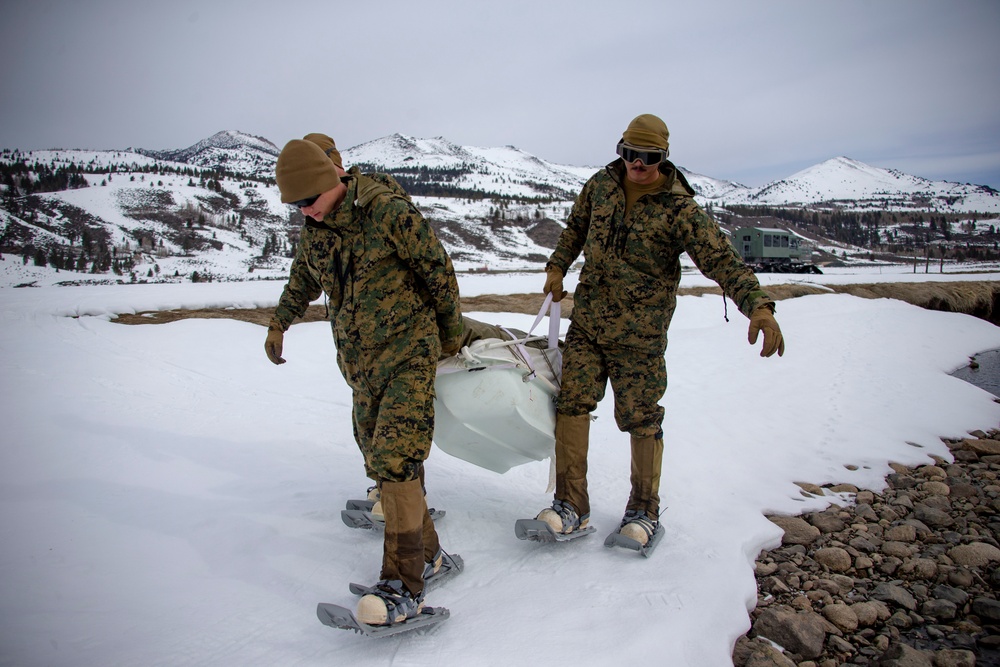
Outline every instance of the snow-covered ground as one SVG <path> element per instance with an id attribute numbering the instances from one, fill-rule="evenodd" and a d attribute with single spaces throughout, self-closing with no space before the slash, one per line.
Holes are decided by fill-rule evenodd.
<path id="1" fill-rule="evenodd" d="M 276 368 L 263 356 L 263 328 L 230 320 L 189 320 L 158 326 L 123 326 L 108 321 L 111 313 L 178 307 L 274 305 L 281 282 L 0 289 L 0 418 L 4 433 L 0 459 L 0 665 L 151 665 L 545 665 L 666 664 L 693 667 L 729 666 L 732 644 L 749 626 L 747 609 L 755 603 L 754 556 L 781 538 L 764 514 L 817 510 L 840 497 L 805 498 L 793 482 L 850 483 L 879 491 L 891 460 L 914 466 L 950 454 L 939 438 L 1000 424 L 1000 408 L 991 395 L 947 374 L 980 350 L 1000 348 L 1000 328 L 969 316 L 926 311 L 897 301 L 824 294 L 782 301 L 777 313 L 788 343 L 784 358 L 761 359 L 746 341 L 746 322 L 731 306 L 725 323 L 719 297 L 681 297 L 670 334 L 663 479 L 666 536 L 651 559 L 602 547 L 603 535 L 617 525 L 628 493 L 628 439 L 615 428 L 610 397 L 600 405 L 592 432 L 590 479 L 596 536 L 565 544 L 543 545 L 515 540 L 512 524 L 547 505 L 548 464 L 539 461 L 498 475 L 435 450 L 427 464 L 429 500 L 448 514 L 438 524 L 444 547 L 465 557 L 466 573 L 430 594 L 429 604 L 451 608 L 452 619 L 429 633 L 375 640 L 324 627 L 314 616 L 317 601 L 354 605 L 347 583 L 375 581 L 380 561 L 380 536 L 344 527 L 338 515 L 346 499 L 364 493 L 367 483 L 351 432 L 350 393 L 336 368 L 331 336 L 326 323 L 297 324 L 285 337 L 286 364 Z M 532 292 L 541 286 L 541 273 L 460 277 L 465 294 Z M 856 272 L 819 276 L 762 276 L 764 282 L 874 281 L 880 274 Z M 901 267 L 887 279 L 1000 279 L 1000 274 L 940 277 Z M 522 329 L 534 318 L 517 314 L 471 314 Z M 698 275 L 685 275 L 684 285 L 708 283 Z"/>

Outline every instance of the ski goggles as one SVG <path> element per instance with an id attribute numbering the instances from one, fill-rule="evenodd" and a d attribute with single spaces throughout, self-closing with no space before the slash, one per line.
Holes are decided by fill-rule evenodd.
<path id="1" fill-rule="evenodd" d="M 666 151 L 659 149 L 638 147 L 632 146 L 623 142 L 619 142 L 617 146 L 617 153 L 625 162 L 630 163 L 639 160 L 644 164 L 648 166 L 656 165 L 666 159 L 667 155 Z"/>
<path id="2" fill-rule="evenodd" d="M 292 206 L 298 208 L 311 207 L 318 199 L 320 195 L 315 195 L 317 196 L 310 197 L 292 202 L 288 204 Z"/>

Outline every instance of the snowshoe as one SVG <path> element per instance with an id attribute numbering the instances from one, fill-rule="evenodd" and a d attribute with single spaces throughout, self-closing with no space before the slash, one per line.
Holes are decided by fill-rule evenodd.
<path id="1" fill-rule="evenodd" d="M 647 558 L 651 554 L 662 537 L 664 531 L 661 523 L 657 520 L 651 519 L 643 511 L 627 510 L 619 527 L 609 534 L 605 540 L 604 545 L 609 548 L 619 547 L 637 551 Z"/>
<path id="2" fill-rule="evenodd" d="M 378 638 L 435 626 L 449 618 L 450 614 L 448 609 L 441 607 L 423 607 L 417 615 L 404 621 L 396 622 L 390 625 L 369 625 L 359 621 L 351 610 L 341 606 L 325 603 L 320 603 L 317 608 L 317 616 L 322 623 L 331 627 L 353 631 L 369 637 Z"/>

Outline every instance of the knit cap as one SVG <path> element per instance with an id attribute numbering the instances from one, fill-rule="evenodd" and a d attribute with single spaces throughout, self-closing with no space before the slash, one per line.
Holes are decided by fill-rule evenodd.
<path id="1" fill-rule="evenodd" d="M 655 115 L 647 114 L 642 114 L 633 119 L 624 133 L 622 138 L 625 143 L 638 147 L 659 148 L 669 153 L 669 130 L 663 121 Z"/>
<path id="2" fill-rule="evenodd" d="M 330 136 L 320 133 L 311 133 L 302 138 L 305 140 L 317 144 L 330 158 L 339 168 L 343 169 L 343 161 L 340 153 L 337 149 L 334 141 Z"/>
<path id="3" fill-rule="evenodd" d="M 304 140 L 290 140 L 279 154 L 275 170 L 276 179 L 283 203 L 290 203 L 316 196 L 335 188 L 340 182 L 340 178 L 333 163 L 317 144 Z"/>

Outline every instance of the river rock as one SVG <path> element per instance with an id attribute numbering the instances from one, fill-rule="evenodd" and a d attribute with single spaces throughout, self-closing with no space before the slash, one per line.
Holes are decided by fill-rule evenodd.
<path id="1" fill-rule="evenodd" d="M 744 666 L 747 667 L 796 667 L 796 663 L 783 654 L 779 649 L 769 645 L 763 645 L 754 649 Z"/>
<path id="2" fill-rule="evenodd" d="M 926 503 L 919 503 L 914 506 L 913 515 L 918 520 L 933 528 L 946 528 L 954 525 L 954 520 L 946 511 L 931 506 Z"/>
<path id="3" fill-rule="evenodd" d="M 852 559 L 849 553 L 845 549 L 838 547 L 819 548 L 814 555 L 814 559 L 834 572 L 846 572 L 852 567 Z"/>
<path id="4" fill-rule="evenodd" d="M 949 484 L 950 494 L 953 498 L 960 499 L 973 498 L 979 495 L 977 488 L 974 485 L 963 482 L 952 482 Z"/>
<path id="5" fill-rule="evenodd" d="M 886 541 L 905 542 L 914 542 L 917 538 L 917 531 L 914 525 L 902 524 L 891 527 L 885 531 L 884 538 Z"/>
<path id="6" fill-rule="evenodd" d="M 814 612 L 805 611 L 797 612 L 787 607 L 778 606 L 764 610 L 753 624 L 752 633 L 756 636 L 767 638 L 788 650 L 807 659 L 819 657 L 822 653 L 826 635 L 825 624 L 822 617 Z"/>
<path id="7" fill-rule="evenodd" d="M 934 667 L 932 656 L 925 652 L 911 647 L 902 643 L 893 643 L 883 654 L 877 664 L 881 667 Z"/>
<path id="8" fill-rule="evenodd" d="M 871 596 L 873 599 L 893 604 L 911 611 L 916 610 L 916 601 L 912 594 L 904 588 L 898 585 L 887 583 L 880 583 L 874 590 Z"/>
<path id="9" fill-rule="evenodd" d="M 801 488 L 807 494 L 821 497 L 825 495 L 823 488 L 815 484 L 804 482 L 795 482 L 795 484 Z"/>
<path id="10" fill-rule="evenodd" d="M 971 451 L 979 455 L 1000 455 L 1000 441 L 991 439 L 968 439 L 963 442 L 963 448 L 968 451 Z"/>
<path id="11" fill-rule="evenodd" d="M 980 617 L 984 622 L 996 624 L 1000 622 L 1000 601 L 988 598 L 976 598 L 972 604 L 972 609 L 973 613 Z"/>
<path id="12" fill-rule="evenodd" d="M 941 467 L 934 465 L 921 466 L 917 471 L 918 474 L 926 479 L 932 479 L 941 480 L 947 478 L 947 472 Z"/>
<path id="13" fill-rule="evenodd" d="M 935 561 L 927 558 L 913 558 L 903 563 L 898 572 L 900 575 L 909 579 L 913 579 L 930 581 L 935 579 L 938 573 L 938 566 Z"/>
<path id="14" fill-rule="evenodd" d="M 958 565 L 970 567 L 981 567 L 987 565 L 992 562 L 1000 561 L 1000 549 L 990 544 L 979 542 L 956 546 L 948 551 L 948 556 Z"/>
<path id="15" fill-rule="evenodd" d="M 879 522 L 879 517 L 870 504 L 864 503 L 859 503 L 855 508 L 855 515 L 858 517 L 870 522 Z"/>
<path id="16" fill-rule="evenodd" d="M 841 603 L 829 604 L 822 609 L 823 616 L 840 630 L 846 633 L 852 633 L 858 628 L 859 622 L 858 616 L 848 605 Z"/>
<path id="17" fill-rule="evenodd" d="M 881 552 L 888 556 L 893 556 L 902 559 L 910 558 L 917 550 L 913 545 L 902 543 L 904 542 L 888 541 L 882 545 Z"/>
<path id="18" fill-rule="evenodd" d="M 957 568 L 948 573 L 948 582 L 952 585 L 964 589 L 968 589 L 974 583 L 974 577 L 971 571 L 965 568 Z"/>
<path id="19" fill-rule="evenodd" d="M 844 530 L 847 526 L 846 522 L 835 514 L 828 512 L 817 512 L 810 515 L 807 521 L 817 528 L 824 534 L 835 533 Z"/>
<path id="20" fill-rule="evenodd" d="M 949 496 L 951 491 L 950 487 L 946 483 L 935 480 L 926 482 L 921 487 L 922 491 L 930 495 Z"/>
<path id="21" fill-rule="evenodd" d="M 934 659 L 934 663 L 935 667 L 976 667 L 976 658 L 974 652 L 967 650 L 943 649 L 935 652 Z"/>
<path id="22" fill-rule="evenodd" d="M 957 605 L 950 601 L 942 599 L 932 599 L 924 602 L 920 609 L 921 615 L 930 617 L 938 621 L 948 621 L 954 619 L 957 614 Z"/>
<path id="23" fill-rule="evenodd" d="M 782 539 L 783 544 L 811 545 L 820 535 L 820 530 L 799 517 L 777 516 L 767 517 L 774 523 L 780 527 L 784 532 Z"/>
<path id="24" fill-rule="evenodd" d="M 958 606 L 963 606 L 969 600 L 969 595 L 963 590 L 951 586 L 939 585 L 931 592 L 935 599 L 947 600 Z"/>

